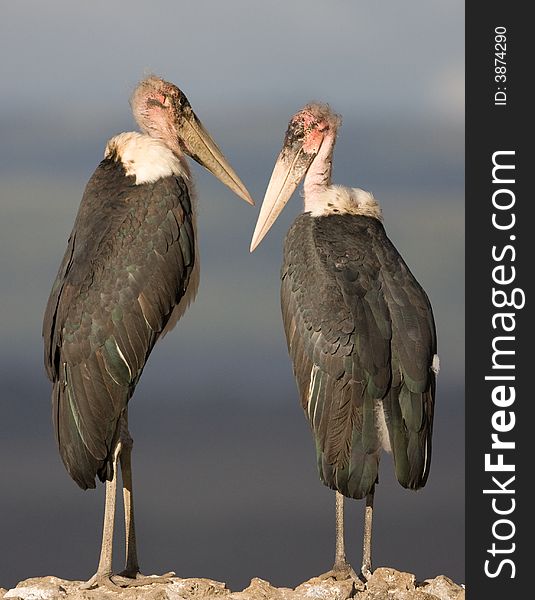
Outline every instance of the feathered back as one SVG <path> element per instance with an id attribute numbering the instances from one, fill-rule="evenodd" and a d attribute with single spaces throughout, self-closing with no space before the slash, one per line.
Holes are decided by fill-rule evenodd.
<path id="1" fill-rule="evenodd" d="M 382 225 L 376 218 L 354 215 L 314 217 L 306 213 L 297 218 L 288 233 L 285 244 L 281 296 L 285 332 L 303 407 L 313 430 L 316 446 L 320 478 L 328 486 L 349 497 L 362 498 L 370 492 L 377 479 L 380 450 L 385 448 L 393 451 L 397 478 L 404 487 L 415 489 L 425 485 L 430 466 L 435 377 L 432 367 L 436 349 L 435 325 L 429 300 L 386 235 Z"/>
<path id="2" fill-rule="evenodd" d="M 110 462 L 117 435 L 119 418 L 134 390 L 153 346 L 185 292 L 196 261 L 192 210 L 188 187 L 181 176 L 168 176 L 137 186 L 135 176 L 126 174 L 121 161 L 106 157 L 98 167 L 87 185 L 65 255 L 49 299 L 44 319 L 45 367 L 53 384 L 53 420 L 61 456 L 69 473 L 82 488 L 95 487 L 95 475 L 103 480 L 111 477 Z"/>

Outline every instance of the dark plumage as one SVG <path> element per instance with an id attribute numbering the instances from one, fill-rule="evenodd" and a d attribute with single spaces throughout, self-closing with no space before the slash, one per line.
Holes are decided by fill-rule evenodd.
<path id="1" fill-rule="evenodd" d="M 151 184 L 135 185 L 135 176 L 127 176 L 121 162 L 107 158 L 101 162 L 87 185 L 67 248 L 46 309 L 43 330 L 45 341 L 45 363 L 48 375 L 53 382 L 53 420 L 61 456 L 69 473 L 81 488 L 95 488 L 95 474 L 102 480 L 111 478 L 111 458 L 117 439 L 119 418 L 134 390 L 152 348 L 187 288 L 195 261 L 192 208 L 186 183 L 181 177 L 164 177 Z"/>
<path id="2" fill-rule="evenodd" d="M 436 349 L 435 329 L 429 300 L 388 238 L 381 223 L 376 218 L 357 215 L 334 215 L 315 218 L 306 213 L 298 217 L 290 229 L 285 242 L 281 292 L 284 327 L 303 406 L 312 427 L 317 449 L 319 474 L 325 484 L 349 497 L 362 498 L 370 492 L 377 479 L 381 443 L 375 407 L 382 404 L 399 482 L 405 487 L 416 489 L 424 485 L 429 472 L 433 413 L 435 374 L 430 368 Z"/>

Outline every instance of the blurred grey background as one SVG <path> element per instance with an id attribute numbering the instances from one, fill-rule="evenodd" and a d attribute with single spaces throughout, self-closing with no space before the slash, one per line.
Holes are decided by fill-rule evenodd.
<path id="1" fill-rule="evenodd" d="M 404 490 L 395 481 L 389 457 L 384 458 L 375 502 L 374 563 L 414 572 L 422 579 L 443 573 L 461 582 L 464 576 L 464 412 L 463 408 L 464 158 L 464 3 L 460 0 L 393 2 L 293 0 L 289 1 L 112 2 L 99 0 L 84 5 L 66 0 L 3 2 L 0 28 L 2 98 L 0 104 L 0 378 L 2 385 L 0 435 L 0 586 L 9 587 L 22 578 L 51 574 L 66 578 L 86 579 L 97 569 L 104 487 L 83 493 L 67 476 L 56 451 L 50 419 L 50 387 L 42 365 L 42 314 L 86 182 L 101 158 L 106 141 L 117 132 L 135 129 L 127 100 L 134 86 L 149 71 L 178 83 L 259 204 L 291 114 L 312 99 L 329 102 L 344 118 L 334 158 L 334 181 L 371 190 L 382 205 L 388 233 L 431 298 L 435 310 L 442 368 L 438 388 L 433 463 L 428 485 L 418 494 Z M 257 214 L 196 164 L 202 282 L 197 300 L 174 331 L 155 348 L 131 404 L 140 564 L 146 574 L 174 569 L 181 576 L 205 576 L 225 581 L 236 590 L 255 575 L 289 587 L 331 568 L 334 549 L 334 496 L 317 478 L 312 440 L 300 408 L 286 349 L 279 308 L 279 273 L 282 239 L 303 202 L 297 194 L 259 249 L 251 256 L 247 250 Z M 363 502 L 348 502 L 347 533 L 348 558 L 359 567 Z M 123 566 L 120 540 L 114 557 L 118 570 Z"/>

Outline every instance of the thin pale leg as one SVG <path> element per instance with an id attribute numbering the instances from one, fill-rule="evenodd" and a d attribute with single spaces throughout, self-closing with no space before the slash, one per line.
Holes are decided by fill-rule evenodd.
<path id="1" fill-rule="evenodd" d="M 121 436 L 123 443 L 123 450 L 120 459 L 123 487 L 124 515 L 125 519 L 126 555 L 125 568 L 121 574 L 126 577 L 134 578 L 140 573 L 137 550 L 134 515 L 133 485 L 132 480 L 131 453 L 132 453 L 133 441 L 128 431 L 126 423 L 121 428 Z"/>
<path id="2" fill-rule="evenodd" d="M 119 575 L 114 577 L 113 581 L 121 587 L 147 585 L 155 583 L 170 583 L 170 578 L 176 573 L 172 572 L 159 576 L 141 576 L 137 554 L 137 550 L 134 515 L 134 507 L 132 473 L 131 458 L 133 441 L 128 430 L 127 415 L 122 416 L 120 435 L 122 448 L 120 458 L 123 487 L 123 494 L 125 521 L 126 553 L 126 561 L 125 568 Z"/>
<path id="3" fill-rule="evenodd" d="M 101 585 L 112 588 L 117 588 L 111 579 L 112 573 L 113 541 L 114 523 L 116 500 L 117 467 L 118 457 L 121 452 L 121 442 L 119 441 L 116 446 L 113 459 L 113 476 L 111 481 L 106 481 L 104 522 L 100 558 L 96 573 L 85 583 L 80 586 L 84 589 L 89 589 Z"/>
<path id="4" fill-rule="evenodd" d="M 361 582 L 353 569 L 346 559 L 345 553 L 344 530 L 344 496 L 336 490 L 336 500 L 335 509 L 336 521 L 335 530 L 336 534 L 335 561 L 332 570 L 320 576 L 321 579 L 334 578 L 338 580 L 342 580 L 350 578 L 357 582 Z"/>
<path id="5" fill-rule="evenodd" d="M 372 563 L 371 559 L 372 545 L 372 526 L 373 512 L 374 490 L 374 486 L 370 493 L 366 496 L 366 500 L 364 524 L 362 562 L 361 573 L 365 579 L 369 579 L 372 573 L 371 569 Z"/>
<path id="6" fill-rule="evenodd" d="M 336 490 L 335 511 L 335 518 L 336 516 L 335 525 L 336 538 L 335 555 L 335 560 L 333 570 L 341 570 L 347 567 L 345 552 L 344 527 L 344 496 Z"/>

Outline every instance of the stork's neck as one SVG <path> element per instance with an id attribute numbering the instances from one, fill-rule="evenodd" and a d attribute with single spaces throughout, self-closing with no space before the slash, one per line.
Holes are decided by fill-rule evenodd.
<path id="1" fill-rule="evenodd" d="M 319 151 L 308 170 L 304 182 L 304 208 L 305 212 L 312 211 L 317 204 L 319 196 L 331 185 L 332 159 L 336 137 L 336 132 L 331 130 L 325 137 L 322 143 Z"/>
<path id="2" fill-rule="evenodd" d="M 318 153 L 308 170 L 304 182 L 304 211 L 309 213 L 314 217 L 349 214 L 367 216 L 382 220 L 381 208 L 372 194 L 362 189 L 331 185 L 332 159 L 336 136 L 335 131 L 325 137 Z"/>
<path id="3" fill-rule="evenodd" d="M 187 182 L 191 179 L 189 167 L 182 152 L 176 153 L 161 140 L 154 137 L 136 132 L 126 132 L 118 135 L 109 140 L 105 152 L 105 157 L 121 162 L 127 176 L 136 176 L 136 185 L 156 182 L 159 179 L 174 175 L 181 177 Z"/>

